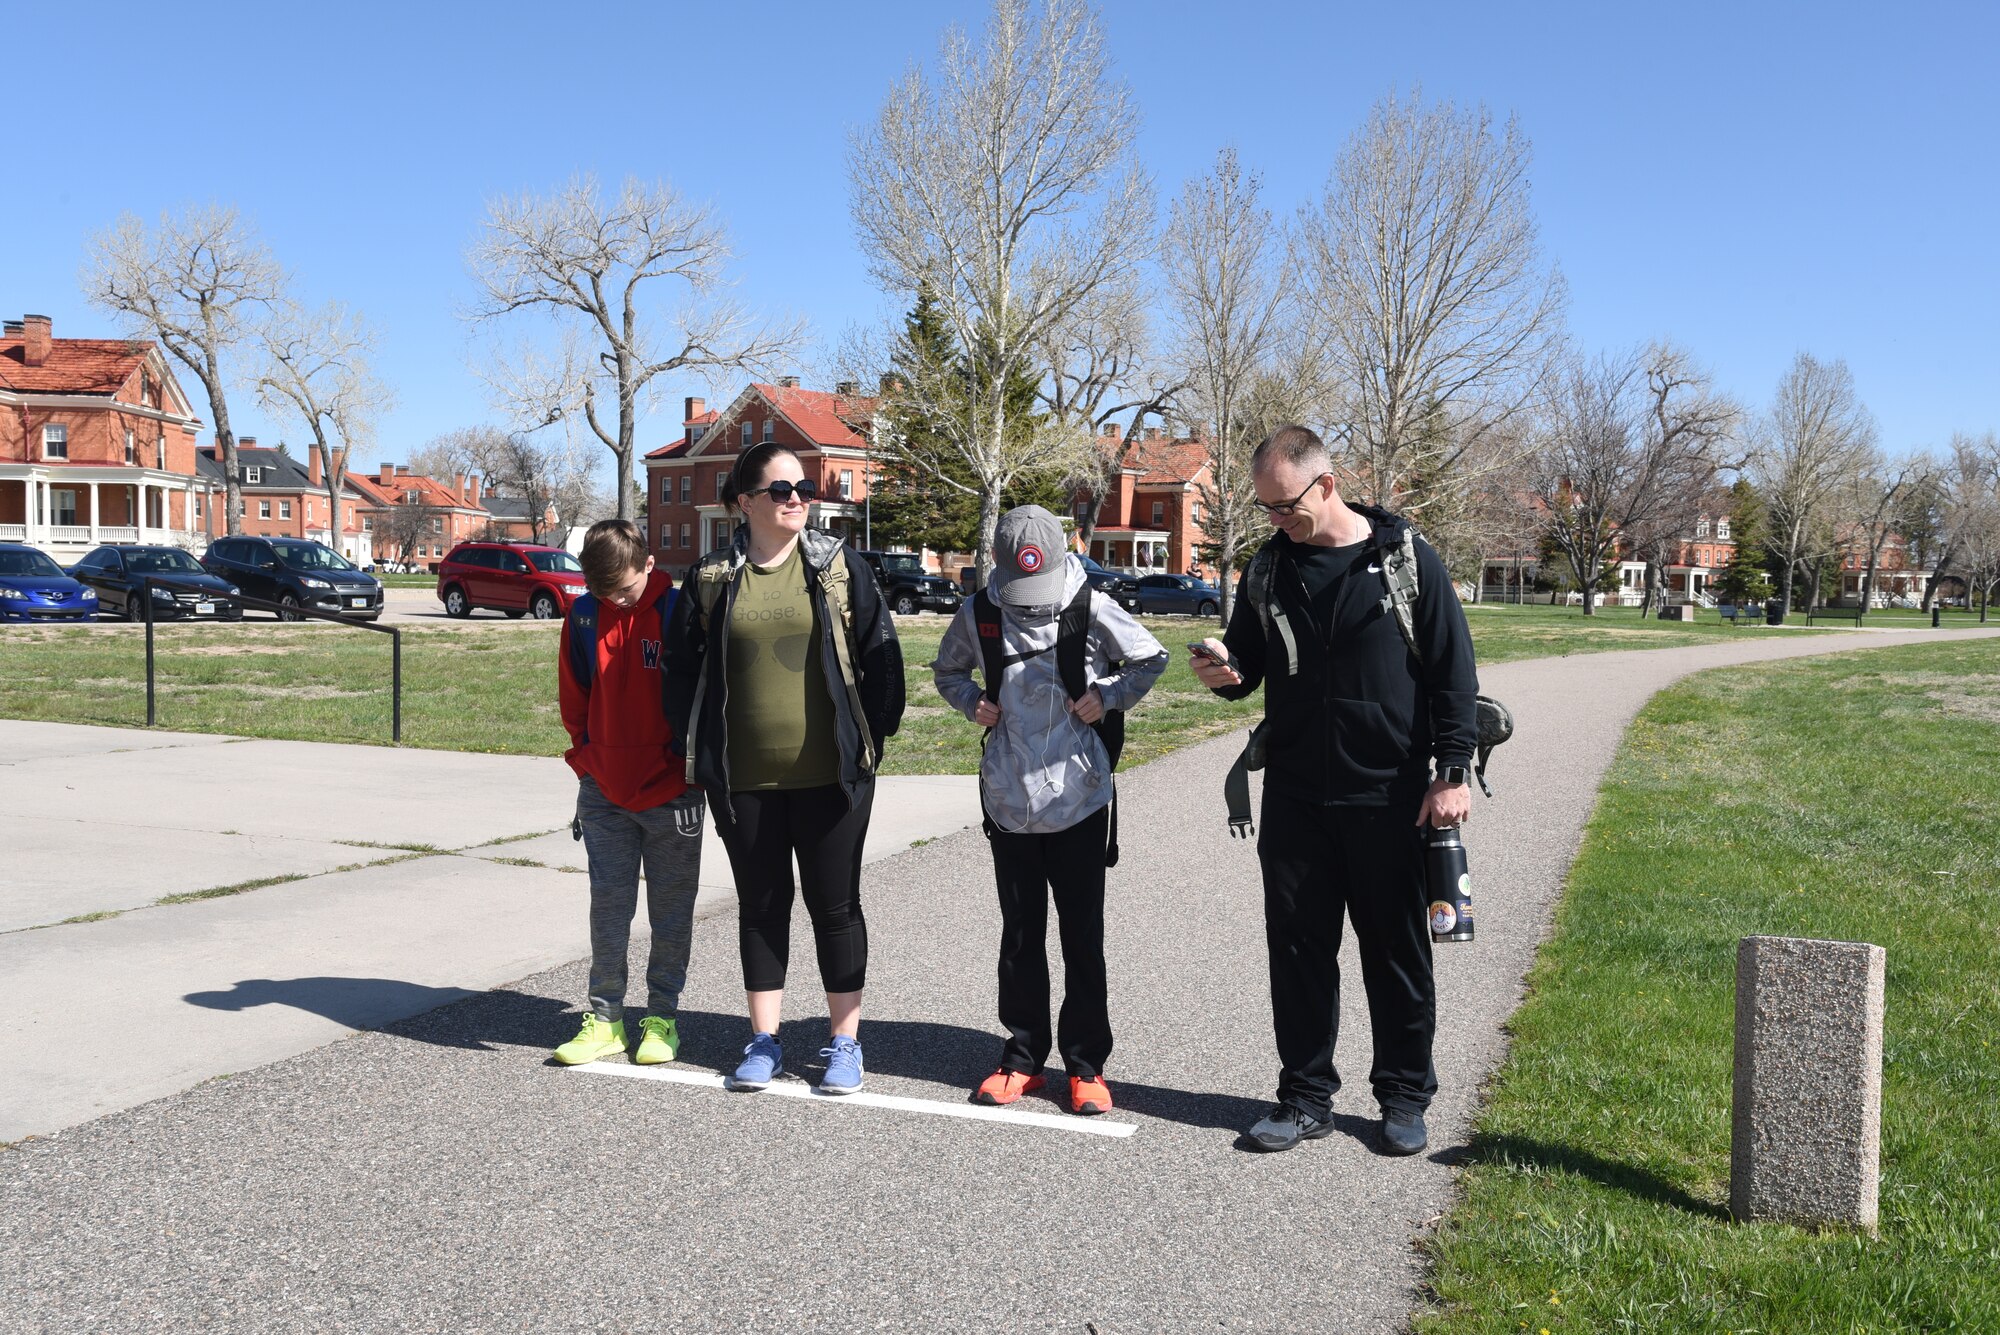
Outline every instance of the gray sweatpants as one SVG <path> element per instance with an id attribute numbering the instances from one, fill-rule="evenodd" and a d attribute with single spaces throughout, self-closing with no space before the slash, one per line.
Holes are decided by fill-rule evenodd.
<path id="1" fill-rule="evenodd" d="M 581 779 L 577 810 L 590 869 L 592 962 L 589 978 L 589 998 L 594 1013 L 605 1021 L 621 1021 L 627 982 L 630 929 L 637 905 L 639 870 L 645 868 L 651 941 L 647 973 L 648 1013 L 672 1017 L 677 1011 L 690 953 L 693 909 L 697 893 L 705 800 L 701 790 L 691 788 L 667 804 L 645 811 L 628 811 L 605 798 L 592 778 Z"/>

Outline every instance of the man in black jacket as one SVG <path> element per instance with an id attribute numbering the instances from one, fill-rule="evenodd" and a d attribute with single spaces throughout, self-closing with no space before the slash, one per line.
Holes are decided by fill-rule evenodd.
<path id="1" fill-rule="evenodd" d="M 1261 1150 L 1284 1150 L 1331 1132 L 1330 1099 L 1340 1084 L 1333 1060 L 1338 1017 L 1338 957 L 1344 914 L 1353 921 L 1375 1045 L 1371 1081 L 1384 1118 L 1378 1148 L 1390 1154 L 1414 1154 L 1428 1143 L 1423 1116 L 1437 1088 L 1431 1056 L 1436 1006 L 1423 877 L 1421 828 L 1461 824 L 1470 809 L 1469 769 L 1475 751 L 1477 679 L 1469 633 L 1448 574 L 1431 546 L 1417 539 L 1416 656 L 1385 605 L 1384 557 L 1399 551 L 1407 522 L 1380 509 L 1343 503 L 1325 444 L 1304 427 L 1287 425 L 1260 444 L 1251 463 L 1258 506 L 1273 520 L 1268 607 L 1260 610 L 1244 577 L 1224 637 L 1190 660 L 1198 679 L 1227 699 L 1265 688 L 1268 747 L 1258 850 L 1263 876 L 1275 1035 L 1282 1066 L 1276 1107 L 1245 1134 Z"/>

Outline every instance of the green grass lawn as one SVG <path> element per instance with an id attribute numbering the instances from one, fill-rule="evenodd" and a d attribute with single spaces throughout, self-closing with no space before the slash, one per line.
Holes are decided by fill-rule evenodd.
<path id="1" fill-rule="evenodd" d="M 236 626 L 168 623 L 157 626 L 158 718 L 161 728 L 312 740 L 389 743 L 389 639 L 379 633 L 314 623 L 287 625 L 259 620 Z M 555 704 L 555 624 L 482 620 L 476 625 L 421 625 L 404 627 L 404 742 L 420 748 L 556 755 L 567 746 Z M 142 632 L 137 626 L 0 628 L 0 717 L 136 726 L 145 720 Z M 1468 611 L 1480 661 L 1487 664 L 1529 657 L 1702 642 L 1762 634 L 1808 633 L 1642 620 L 1625 608 L 1585 619 L 1578 609 L 1488 606 Z M 1192 678 L 1183 645 L 1214 631 L 1194 618 L 1146 618 L 1146 623 L 1174 655 L 1173 664 L 1140 708 L 1128 714 L 1127 764 L 1136 764 L 1197 740 L 1255 722 L 1261 698 L 1232 704 L 1215 698 Z M 980 732 L 937 699 L 927 671 L 947 621 L 941 616 L 899 618 L 909 676 L 909 709 L 884 761 L 886 773 L 971 773 L 977 769 Z"/>
<path id="2" fill-rule="evenodd" d="M 1418 1321 L 1421 1332 L 1851 1332 L 2000 1331 L 2000 963 L 2000 780 L 2000 643 L 1911 646 L 1702 674 L 1654 698 L 1627 736 L 1592 817 L 1550 940 L 1542 949 L 1464 1173 L 1465 1197 L 1430 1243 L 1438 1308 Z M 1880 1238 L 1727 1222 L 1735 943 L 1753 933 L 1874 942 L 1887 950 Z"/>

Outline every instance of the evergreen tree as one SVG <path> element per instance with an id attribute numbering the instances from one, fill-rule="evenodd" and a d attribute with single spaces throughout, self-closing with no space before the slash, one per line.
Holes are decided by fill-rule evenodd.
<path id="1" fill-rule="evenodd" d="M 1765 541 L 1767 518 L 1764 503 L 1748 479 L 1739 479 L 1731 488 L 1729 513 L 1734 551 L 1724 571 L 1710 586 L 1717 598 L 1739 604 L 1762 601 L 1770 596 L 1772 586 L 1768 571 L 1769 558 Z"/>

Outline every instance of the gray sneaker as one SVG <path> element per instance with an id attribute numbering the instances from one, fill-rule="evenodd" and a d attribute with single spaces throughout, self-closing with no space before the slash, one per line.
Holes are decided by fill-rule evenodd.
<path id="1" fill-rule="evenodd" d="M 1426 1148 L 1428 1143 L 1426 1123 L 1423 1112 L 1385 1108 L 1377 1148 L 1381 1154 L 1396 1156 L 1405 1156 L 1417 1153 Z"/>
<path id="2" fill-rule="evenodd" d="M 1291 1149 L 1303 1140 L 1323 1138 L 1333 1131 L 1332 1119 L 1318 1119 L 1289 1103 L 1279 1103 L 1262 1119 L 1249 1128 L 1245 1135 L 1250 1145 L 1264 1152 L 1277 1152 Z"/>

